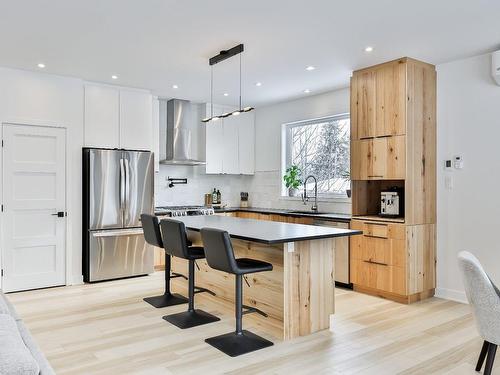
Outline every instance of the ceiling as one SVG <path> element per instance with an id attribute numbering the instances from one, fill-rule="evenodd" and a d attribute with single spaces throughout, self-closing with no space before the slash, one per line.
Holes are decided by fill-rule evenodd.
<path id="1" fill-rule="evenodd" d="M 201 102 L 210 100 L 210 72 L 208 58 L 239 43 L 244 43 L 245 51 L 242 56 L 243 76 L 243 104 L 256 106 L 313 94 L 347 86 L 352 70 L 403 56 L 408 56 L 437 64 L 493 50 L 500 46 L 500 28 L 498 24 L 500 1 L 488 0 L 300 0 L 254 0 L 250 1 L 224 0 L 0 0 L 0 65 L 82 78 L 88 80 L 149 89 L 160 96 L 181 98 Z M 239 59 L 233 58 L 214 66 L 214 103 L 237 104 Z M 371 53 L 364 52 L 365 46 L 374 46 Z M 45 70 L 36 67 L 41 61 L 46 65 Z M 310 64 L 317 68 L 312 71 L 305 71 Z M 261 87 L 256 87 L 255 82 L 263 82 Z"/>

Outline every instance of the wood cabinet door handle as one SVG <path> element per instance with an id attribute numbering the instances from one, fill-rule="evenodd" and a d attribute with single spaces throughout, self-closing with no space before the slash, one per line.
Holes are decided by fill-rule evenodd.
<path id="1" fill-rule="evenodd" d="M 369 260 L 364 260 L 364 262 L 372 264 L 380 265 L 385 266 L 389 266 L 387 265 L 389 264 L 380 262 L 372 261 L 371 259 Z"/>

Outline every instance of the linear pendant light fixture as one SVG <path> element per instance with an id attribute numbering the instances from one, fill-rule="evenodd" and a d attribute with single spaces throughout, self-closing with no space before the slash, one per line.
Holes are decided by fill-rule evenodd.
<path id="1" fill-rule="evenodd" d="M 244 50 L 244 44 L 240 44 L 230 49 L 221 51 L 218 55 L 214 56 L 209 59 L 209 64 L 211 68 L 211 81 L 210 85 L 211 89 L 211 112 L 210 117 L 205 118 L 201 121 L 205 123 L 220 120 L 218 119 L 231 116 L 236 116 L 242 113 L 251 111 L 255 108 L 251 107 L 246 107 L 242 108 L 242 75 L 241 54 Z M 232 112 L 225 113 L 218 116 L 214 116 L 213 107 L 213 65 L 221 62 L 238 54 L 239 56 L 239 109 Z"/>

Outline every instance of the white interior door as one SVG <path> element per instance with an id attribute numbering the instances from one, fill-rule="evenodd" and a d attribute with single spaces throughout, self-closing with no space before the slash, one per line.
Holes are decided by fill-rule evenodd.
<path id="1" fill-rule="evenodd" d="M 66 230 L 65 165 L 66 161 L 65 148 L 65 129 L 4 124 L 2 128 L 3 192 L 2 235 L 2 266 L 3 272 L 2 289 L 7 292 L 54 286 L 65 284 L 65 234 Z M 62 217 L 58 217 L 58 212 L 63 213 Z"/>

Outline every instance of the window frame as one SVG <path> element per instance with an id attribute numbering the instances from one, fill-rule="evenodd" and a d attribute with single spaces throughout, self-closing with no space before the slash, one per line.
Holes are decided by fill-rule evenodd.
<path id="1" fill-rule="evenodd" d="M 300 197 L 288 197 L 288 191 L 283 180 L 283 176 L 286 171 L 287 165 L 287 161 L 291 156 L 291 137 L 288 136 L 289 129 L 296 127 L 311 125 L 322 121 L 329 120 L 339 121 L 338 120 L 350 119 L 350 112 L 338 114 L 303 120 L 295 121 L 282 124 L 281 129 L 281 158 L 280 163 L 281 167 L 280 174 L 281 187 L 280 192 L 280 198 L 287 200 L 301 200 Z M 318 193 L 318 201 L 330 201 L 349 202 L 352 200 L 346 194 L 334 193 Z"/>

